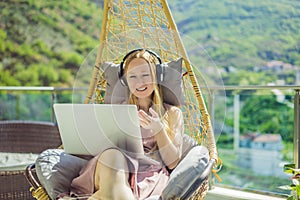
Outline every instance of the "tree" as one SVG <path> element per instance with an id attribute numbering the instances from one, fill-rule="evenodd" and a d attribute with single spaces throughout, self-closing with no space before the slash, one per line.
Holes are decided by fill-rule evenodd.
<path id="1" fill-rule="evenodd" d="M 289 141 L 293 141 L 293 109 L 286 104 L 287 101 L 279 102 L 274 94 L 267 94 L 263 95 L 252 95 L 247 98 L 243 104 L 240 114 L 240 123 L 241 133 L 251 132 L 257 131 L 263 133 L 269 133 L 280 134 L 284 140 Z"/>

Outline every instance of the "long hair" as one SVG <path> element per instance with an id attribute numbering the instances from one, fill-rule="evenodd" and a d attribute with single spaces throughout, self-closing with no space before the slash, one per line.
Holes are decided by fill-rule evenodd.
<path id="1" fill-rule="evenodd" d="M 168 120 L 168 117 L 165 111 L 164 104 L 163 106 L 162 91 L 161 86 L 157 83 L 156 68 L 156 64 L 157 60 L 155 57 L 145 50 L 142 50 L 134 52 L 128 56 L 124 63 L 124 74 L 126 74 L 128 69 L 128 66 L 131 61 L 136 58 L 140 58 L 144 60 L 148 63 L 150 67 L 150 71 L 152 78 L 152 82 L 154 90 L 152 96 L 152 102 L 153 108 L 158 114 L 165 126 L 167 132 L 169 136 L 171 136 L 170 131 Z M 137 105 L 138 101 L 137 102 L 137 97 L 132 93 L 130 93 L 128 103 Z"/>

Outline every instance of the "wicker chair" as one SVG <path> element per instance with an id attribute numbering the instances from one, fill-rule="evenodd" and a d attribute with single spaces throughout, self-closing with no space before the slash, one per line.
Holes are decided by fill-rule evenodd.
<path id="1" fill-rule="evenodd" d="M 84 103 L 103 103 L 104 99 L 106 83 L 104 76 L 103 69 L 101 69 L 102 64 L 107 61 L 118 63 L 122 61 L 123 56 L 133 49 L 140 48 L 144 48 L 152 50 L 158 54 L 163 62 L 171 61 L 180 57 L 183 58 L 183 67 L 185 71 L 182 77 L 184 86 L 184 94 L 186 104 L 181 106 L 185 119 L 185 125 L 186 133 L 193 137 L 199 144 L 207 146 L 210 153 L 210 161 L 206 169 L 200 178 L 206 178 L 189 199 L 196 199 L 200 200 L 204 198 L 208 190 L 208 177 L 211 171 L 216 172 L 212 167 L 217 165 L 219 161 L 216 146 L 214 135 L 209 114 L 206 107 L 204 98 L 200 89 L 196 76 L 202 76 L 195 73 L 184 47 L 166 0 L 104 0 L 104 4 L 101 33 L 100 38 L 100 45 L 97 51 L 97 56 L 95 65 L 89 87 L 87 96 Z M 32 167 L 29 166 L 28 171 L 31 181 L 33 195 L 36 199 L 43 200 L 49 199 L 43 187 L 39 184 L 38 180 L 33 178 Z"/>
<path id="2" fill-rule="evenodd" d="M 112 61 L 116 63 L 121 63 L 124 55 L 133 49 L 140 48 L 150 49 L 157 53 L 164 63 L 182 57 L 185 72 L 182 77 L 184 86 L 185 105 L 181 106 L 185 119 L 185 125 L 186 133 L 193 137 L 200 144 L 208 147 L 210 154 L 210 162 L 202 176 L 208 178 L 209 173 L 213 171 L 218 179 L 220 180 L 212 166 L 217 166 L 220 160 L 218 157 L 214 135 L 208 111 L 206 107 L 204 98 L 201 91 L 196 77 L 200 77 L 204 83 L 203 75 L 195 73 L 185 49 L 168 5 L 166 0 L 104 0 L 103 18 L 100 39 L 100 45 L 98 49 L 96 61 L 85 103 L 102 103 L 104 99 L 104 93 L 106 85 L 103 71 L 100 66 L 106 61 Z M 194 193 L 190 199 L 203 199 L 209 189 L 207 178 Z"/>
<path id="3" fill-rule="evenodd" d="M 53 148 L 59 146 L 61 142 L 58 130 L 56 126 L 52 123 L 45 122 L 23 121 L 0 121 L 0 152 L 19 153 L 39 153 L 44 150 L 49 148 Z M 25 169 L 21 170 L 11 171 L 0 171 L 0 199 L 7 200 L 16 200 L 33 199 L 32 195 L 28 189 L 30 186 L 25 176 Z"/>

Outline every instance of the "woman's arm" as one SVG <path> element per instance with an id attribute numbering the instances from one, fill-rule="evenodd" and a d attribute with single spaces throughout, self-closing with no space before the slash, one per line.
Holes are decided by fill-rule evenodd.
<path id="1" fill-rule="evenodd" d="M 180 109 L 172 105 L 167 112 L 168 116 L 167 121 L 168 119 L 168 125 L 170 129 L 170 137 L 167 131 L 158 115 L 154 110 L 150 108 L 151 116 L 143 111 L 139 111 L 139 115 L 141 124 L 141 126 L 147 129 L 151 129 L 153 131 L 155 139 L 156 139 L 160 154 L 162 159 L 169 169 L 172 169 L 176 167 L 181 157 L 182 149 L 182 136 L 184 129 L 184 125 L 182 113 Z"/>
<path id="2" fill-rule="evenodd" d="M 181 158 L 183 137 L 184 125 L 182 113 L 180 109 L 174 106 L 173 106 L 169 108 L 168 113 L 168 120 L 171 136 L 169 136 L 165 128 L 162 128 L 155 136 L 158 145 L 159 151 L 164 162 L 168 167 L 170 169 L 172 169 L 176 167 Z"/>

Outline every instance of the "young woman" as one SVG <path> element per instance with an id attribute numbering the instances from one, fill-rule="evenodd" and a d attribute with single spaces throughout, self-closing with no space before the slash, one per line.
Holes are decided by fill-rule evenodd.
<path id="1" fill-rule="evenodd" d="M 181 158 L 182 146 L 182 139 L 184 126 L 182 114 L 181 110 L 177 107 L 169 105 L 163 103 L 162 98 L 161 89 L 156 80 L 156 71 L 157 57 L 147 50 L 137 50 L 128 55 L 124 63 L 124 77 L 130 91 L 128 103 L 137 105 L 140 123 L 145 156 L 147 156 L 152 162 L 140 160 L 136 160 L 126 153 L 116 149 L 109 149 L 105 151 L 100 155 L 92 159 L 82 171 L 80 176 L 74 179 L 72 183 L 72 193 L 79 194 L 84 194 L 93 193 L 89 199 L 114 200 L 112 199 L 121 200 L 145 199 L 151 196 L 159 196 L 167 184 L 170 171 L 176 167 Z"/>

